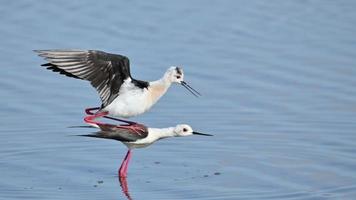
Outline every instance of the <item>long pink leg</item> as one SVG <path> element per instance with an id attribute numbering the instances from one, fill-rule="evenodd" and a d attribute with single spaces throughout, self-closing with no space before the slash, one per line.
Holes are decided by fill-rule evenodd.
<path id="1" fill-rule="evenodd" d="M 89 115 L 85 117 L 84 120 L 86 123 L 99 128 L 100 125 L 107 125 L 107 124 L 99 122 L 93 121 L 97 118 L 102 117 L 110 119 L 127 123 L 127 126 L 126 124 L 122 125 L 117 125 L 118 128 L 129 129 L 137 133 L 138 134 L 140 134 L 145 131 L 145 129 L 142 125 L 135 122 L 124 120 L 119 119 L 107 116 L 108 114 L 108 112 L 106 111 L 94 113 L 91 111 L 100 109 L 99 107 L 95 107 L 93 108 L 89 108 L 85 109 L 85 112 Z"/>
<path id="2" fill-rule="evenodd" d="M 126 177 L 118 177 L 119 179 L 120 184 L 122 191 L 127 198 L 128 200 L 132 200 L 131 196 L 130 195 L 128 186 Z"/>
<path id="3" fill-rule="evenodd" d="M 128 150 L 124 160 L 123 161 L 120 167 L 119 172 L 119 177 L 126 177 L 127 175 L 128 165 L 131 158 L 131 150 Z"/>
<path id="4" fill-rule="evenodd" d="M 129 150 L 129 154 L 127 160 L 124 170 L 125 174 L 127 174 L 129 163 L 131 159 L 131 154 L 132 156 L 131 151 L 132 150 Z"/>
<path id="5" fill-rule="evenodd" d="M 97 125 L 104 125 L 104 123 L 99 122 L 95 122 L 94 119 L 100 117 L 104 116 L 108 114 L 108 112 L 98 112 L 100 113 L 96 113 L 95 115 L 90 115 L 85 117 L 84 120 L 87 123 L 91 125 L 93 125 L 97 127 L 99 126 Z"/>
<path id="6" fill-rule="evenodd" d="M 129 162 L 131 159 L 131 150 L 128 150 L 127 154 L 125 158 L 126 162 L 125 160 L 124 166 L 122 166 L 121 178 L 122 177 L 126 177 L 127 175 L 128 168 Z"/>
<path id="7" fill-rule="evenodd" d="M 129 124 L 136 124 L 136 122 L 134 122 L 126 120 L 116 118 L 108 116 L 102 116 L 105 118 L 118 121 L 123 122 Z M 85 110 L 86 114 L 91 115 L 97 115 L 91 111 L 98 110 L 101 108 L 99 107 L 93 107 L 91 108 L 86 108 Z"/>
<path id="8" fill-rule="evenodd" d="M 101 109 L 99 108 L 101 107 L 93 107 L 91 108 L 86 108 L 85 110 L 86 114 L 90 115 L 94 115 L 94 113 L 90 111 L 97 110 Z"/>

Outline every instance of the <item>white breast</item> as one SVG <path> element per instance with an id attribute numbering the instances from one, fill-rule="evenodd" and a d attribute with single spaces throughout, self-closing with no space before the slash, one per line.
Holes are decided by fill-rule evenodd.
<path id="1" fill-rule="evenodd" d="M 131 79 L 129 78 L 124 81 L 124 82 L 121 87 L 119 92 L 119 96 L 110 104 L 103 109 L 104 111 L 108 111 L 110 115 L 114 116 L 123 117 L 127 118 L 139 115 L 145 112 L 152 106 L 152 102 L 149 94 L 148 89 L 144 88 L 144 89 L 139 88 L 133 84 L 131 83 Z"/>

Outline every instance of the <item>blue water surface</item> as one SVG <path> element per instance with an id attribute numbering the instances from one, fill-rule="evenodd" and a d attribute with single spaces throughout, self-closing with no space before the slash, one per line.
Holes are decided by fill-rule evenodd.
<path id="1" fill-rule="evenodd" d="M 242 0 L 232 1 L 163 1 L 115 1 L 78 1 L 62 0 L 58 1 L 30 0 L 9 1 L 4 0 L 0 9 L 0 126 L 0 199 L 150 199 L 314 199 L 355 199 L 356 193 L 356 26 L 356 1 L 305 0 L 249 1 Z M 126 152 L 126 147 L 115 141 L 78 137 L 74 135 L 90 133 L 94 130 L 67 128 L 74 125 L 83 125 L 84 108 L 100 105 L 99 97 L 88 82 L 68 78 L 45 70 L 39 65 L 45 62 L 34 54 L 33 49 L 57 49 L 61 48 L 97 49 L 129 56 L 133 77 L 144 80 L 159 79 L 170 65 L 183 65 L 186 80 L 204 95 L 200 98 L 195 98 L 180 86 L 174 85 L 169 91 L 147 114 L 131 119 L 153 127 L 167 127 L 182 123 L 190 124 L 196 130 L 213 134 L 214 137 L 190 137 L 161 140 L 149 148 L 134 150 L 127 180 L 128 192 L 124 193 L 117 177 L 117 169 Z"/>

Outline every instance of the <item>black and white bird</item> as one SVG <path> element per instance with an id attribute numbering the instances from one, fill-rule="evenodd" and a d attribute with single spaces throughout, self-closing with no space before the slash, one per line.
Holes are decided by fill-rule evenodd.
<path id="1" fill-rule="evenodd" d="M 174 137 L 179 137 L 192 135 L 213 136 L 211 135 L 193 131 L 191 126 L 184 124 L 176 125 L 175 127 L 163 128 L 149 128 L 144 125 L 140 124 L 135 124 L 141 128 L 137 129 L 127 129 L 122 127 L 126 125 L 117 126 L 110 124 L 101 123 L 97 123 L 100 131 L 93 134 L 81 135 L 82 136 L 94 137 L 99 138 L 111 139 L 123 142 L 128 148 L 127 153 L 120 167 L 118 172 L 120 177 L 126 177 L 127 175 L 128 165 L 132 155 L 131 150 L 135 148 L 141 148 L 146 147 L 152 144 L 158 140 L 165 138 Z"/>
<path id="2" fill-rule="evenodd" d="M 135 79 L 131 76 L 129 60 L 126 56 L 116 54 L 112 54 L 101 51 L 93 50 L 33 50 L 40 56 L 44 58 L 49 63 L 42 64 L 48 69 L 70 77 L 89 81 L 99 94 L 102 102 L 101 107 L 97 107 L 99 111 L 94 115 L 104 113 L 109 116 L 128 118 L 142 114 L 147 111 L 165 94 L 172 83 L 179 83 L 196 96 L 201 95 L 184 81 L 184 75 L 183 70 L 179 67 L 170 67 L 159 80 L 148 82 Z"/>

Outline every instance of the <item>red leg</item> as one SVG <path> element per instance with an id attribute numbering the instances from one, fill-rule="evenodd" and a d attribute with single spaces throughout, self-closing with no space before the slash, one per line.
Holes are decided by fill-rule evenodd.
<path id="1" fill-rule="evenodd" d="M 127 174 L 129 163 L 131 159 L 131 151 L 129 150 L 130 153 L 129 153 L 126 164 L 124 169 L 125 173 L 126 174 Z"/>
<path id="2" fill-rule="evenodd" d="M 105 118 L 118 121 L 123 122 L 129 124 L 136 124 L 136 122 L 134 122 L 126 120 L 116 118 L 108 116 L 102 116 Z M 91 111 L 98 110 L 101 108 L 99 107 L 93 107 L 91 108 L 86 108 L 85 110 L 86 114 L 91 115 L 97 115 Z"/>
<path id="3" fill-rule="evenodd" d="M 93 107 L 91 108 L 86 108 L 85 110 L 86 114 L 90 115 L 94 115 L 94 113 L 90 112 L 94 110 L 98 110 L 101 108 L 99 107 Z"/>
<path id="4" fill-rule="evenodd" d="M 119 177 L 119 180 L 122 191 L 127 198 L 128 200 L 132 200 L 131 196 L 130 195 L 128 186 L 127 182 L 126 177 Z"/>
<path id="5" fill-rule="evenodd" d="M 118 125 L 116 126 L 117 128 L 128 129 L 136 133 L 136 134 L 141 135 L 141 133 L 143 133 L 146 131 L 146 127 L 145 126 L 141 124 L 135 123 L 136 124 L 122 125 Z"/>
<path id="6" fill-rule="evenodd" d="M 131 158 L 131 150 L 128 150 L 124 160 L 123 161 L 120 167 L 119 172 L 119 177 L 126 177 L 127 175 L 127 171 L 129 162 Z"/>
<path id="7" fill-rule="evenodd" d="M 104 118 L 105 118 L 118 121 L 123 122 L 129 124 L 136 124 L 136 122 L 125 120 L 112 117 L 108 116 L 104 116 Z"/>
<path id="8" fill-rule="evenodd" d="M 98 126 L 104 126 L 111 125 L 105 123 L 94 121 L 96 118 L 103 117 L 107 117 L 105 116 L 109 113 L 107 112 L 100 112 L 93 115 L 89 115 L 84 118 L 84 120 L 86 123 L 98 128 L 101 128 Z M 145 126 L 137 123 L 133 123 L 135 124 L 130 124 L 118 125 L 115 127 L 125 129 L 129 129 L 137 134 L 139 134 L 140 136 L 141 133 L 146 131 Z M 116 125 L 112 125 L 110 126 L 114 126 Z"/>
<path id="9" fill-rule="evenodd" d="M 95 118 L 102 117 L 108 114 L 108 112 L 98 112 L 100 113 L 96 113 L 95 115 L 90 115 L 85 117 L 84 120 L 86 123 L 94 126 L 98 127 L 98 125 L 104 125 L 104 123 L 94 121 Z"/>

